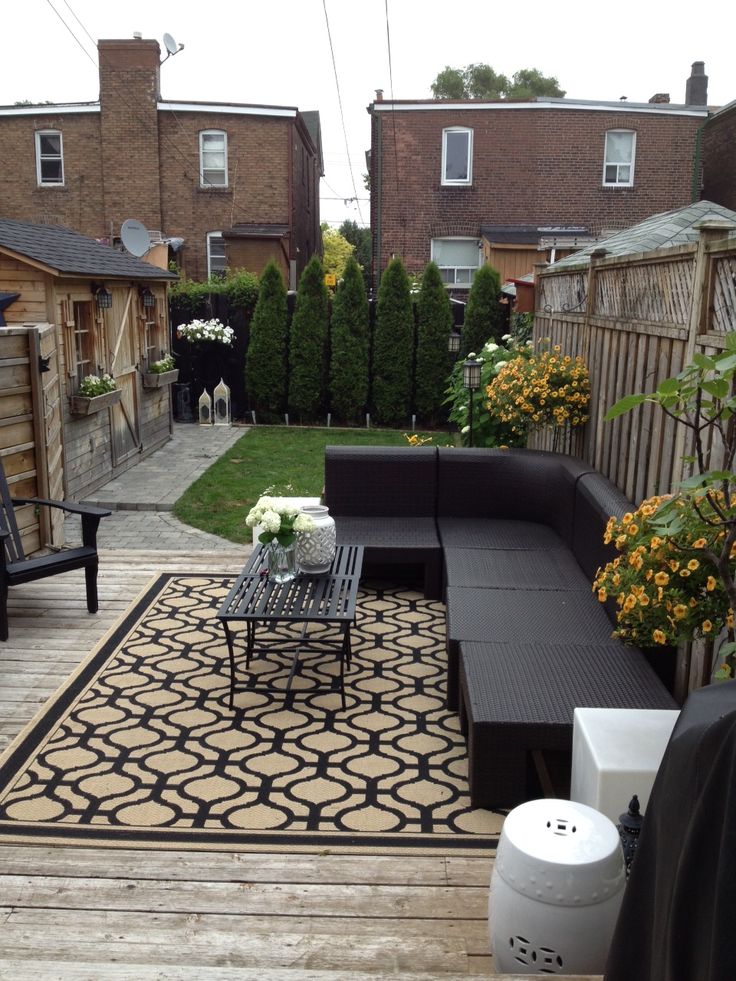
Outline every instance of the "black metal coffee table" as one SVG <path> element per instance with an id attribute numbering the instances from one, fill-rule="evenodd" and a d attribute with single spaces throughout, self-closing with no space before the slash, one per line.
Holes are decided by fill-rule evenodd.
<path id="1" fill-rule="evenodd" d="M 345 708 L 344 678 L 345 664 L 349 666 L 351 653 L 350 630 L 355 621 L 357 596 L 363 561 L 363 546 L 338 545 L 330 570 L 322 575 L 300 574 L 288 582 L 278 583 L 267 577 L 263 547 L 259 545 L 254 551 L 217 614 L 223 624 L 228 646 L 230 665 L 230 706 L 232 710 L 237 686 L 234 641 L 231 624 L 241 622 L 246 624 L 245 666 L 247 670 L 254 652 L 257 626 L 296 623 L 304 624 L 301 635 L 295 639 L 296 646 L 285 692 L 288 697 L 298 665 L 300 653 L 309 643 L 308 630 L 310 624 L 333 625 L 339 629 L 337 639 L 319 637 L 319 646 L 337 646 L 340 669 L 339 678 L 342 708 Z M 260 645 L 284 645 L 284 639 L 260 639 Z"/>

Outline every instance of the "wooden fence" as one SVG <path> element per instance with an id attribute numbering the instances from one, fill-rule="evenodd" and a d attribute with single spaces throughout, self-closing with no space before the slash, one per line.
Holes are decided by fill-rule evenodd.
<path id="1" fill-rule="evenodd" d="M 661 381 L 678 373 L 697 351 L 710 355 L 725 348 L 725 334 L 736 329 L 736 238 L 727 239 L 729 224 L 717 221 L 702 224 L 698 242 L 625 257 L 594 255 L 588 266 L 541 270 L 537 280 L 534 341 L 548 338 L 570 356 L 582 355 L 589 367 L 592 392 L 589 421 L 582 432 L 574 434 L 571 450 L 609 477 L 633 501 L 674 489 L 683 475 L 681 459 L 686 450 L 685 433 L 654 406 L 644 405 L 610 423 L 603 420 L 611 405 L 627 394 L 653 391 Z M 549 433 L 538 435 L 531 444 L 538 448 L 552 448 Z"/>

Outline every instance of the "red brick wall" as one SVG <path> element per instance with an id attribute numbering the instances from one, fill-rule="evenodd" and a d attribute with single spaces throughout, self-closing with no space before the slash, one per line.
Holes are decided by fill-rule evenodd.
<path id="1" fill-rule="evenodd" d="M 410 271 L 419 271 L 430 258 L 430 238 L 445 235 L 479 235 L 480 224 L 557 224 L 580 225 L 595 229 L 627 227 L 655 213 L 680 207 L 690 202 L 696 132 L 703 117 L 562 109 L 502 109 L 492 110 L 422 110 L 373 113 L 372 221 L 375 255 L 382 271 L 393 252 L 401 255 Z M 473 128 L 473 183 L 467 187 L 441 186 L 442 130 L 450 125 Z M 609 129 L 631 129 L 637 133 L 634 188 L 602 187 L 605 133 Z M 379 139 L 383 149 L 377 162 Z M 380 219 L 380 243 L 376 241 Z"/>
<path id="2" fill-rule="evenodd" d="M 702 148 L 703 176 L 703 198 L 736 211 L 736 102 L 729 107 L 718 113 L 708 121 L 703 131 Z"/>

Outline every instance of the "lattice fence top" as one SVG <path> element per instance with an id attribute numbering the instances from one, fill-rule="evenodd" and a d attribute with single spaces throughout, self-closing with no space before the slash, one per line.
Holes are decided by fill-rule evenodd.
<path id="1" fill-rule="evenodd" d="M 546 312 L 584 312 L 587 299 L 587 290 L 588 274 L 587 270 L 581 270 L 562 275 L 548 275 L 541 277 L 538 283 L 539 299 L 537 304 L 538 308 Z"/>
<path id="2" fill-rule="evenodd" d="M 714 284 L 712 320 L 708 329 L 714 333 L 724 333 L 736 330 L 736 256 L 730 255 L 715 259 L 713 272 Z"/>
<path id="3" fill-rule="evenodd" d="M 599 269 L 596 279 L 595 314 L 601 316 L 683 326 L 688 325 L 695 266 L 694 257 L 689 257 L 663 262 L 625 265 Z"/>

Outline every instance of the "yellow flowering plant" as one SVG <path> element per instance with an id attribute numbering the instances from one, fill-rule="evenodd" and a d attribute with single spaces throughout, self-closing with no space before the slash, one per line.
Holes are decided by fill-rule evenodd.
<path id="1" fill-rule="evenodd" d="M 588 420 L 587 409 L 590 399 L 590 386 L 587 366 L 582 358 L 562 355 L 560 345 L 549 347 L 548 342 L 541 342 L 537 351 L 531 357 L 515 358 L 502 365 L 486 390 L 487 399 L 486 408 L 516 435 L 525 435 L 532 427 L 554 427 L 559 430 L 584 424 Z"/>
<path id="2" fill-rule="evenodd" d="M 621 554 L 597 574 L 593 587 L 601 603 L 612 597 L 618 606 L 616 635 L 626 642 L 645 647 L 672 645 L 696 637 L 715 638 L 724 627 L 733 630 L 733 614 L 726 591 L 712 560 L 726 535 L 725 529 L 712 524 L 713 511 L 705 495 L 701 495 L 696 509 L 683 497 L 666 496 L 648 498 L 633 512 L 609 520 L 604 538 L 606 544 L 612 542 Z M 661 522 L 664 513 L 669 524 L 676 515 L 680 520 L 677 534 L 663 536 Z M 729 506 L 736 512 L 736 497 Z M 736 557 L 735 545 L 732 550 L 732 559 Z"/>

